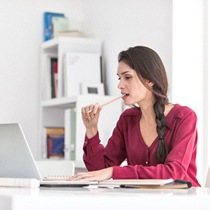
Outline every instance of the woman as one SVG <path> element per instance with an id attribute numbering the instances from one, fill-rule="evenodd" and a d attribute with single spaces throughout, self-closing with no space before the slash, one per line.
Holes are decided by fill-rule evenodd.
<path id="1" fill-rule="evenodd" d="M 119 78 L 119 82 L 118 87 L 124 96 L 122 98 L 125 105 L 133 105 L 132 107 L 125 110 L 121 115 L 106 146 L 100 145 L 99 133 L 97 125 L 101 109 L 100 104 L 90 105 L 82 108 L 82 118 L 86 129 L 86 133 L 84 145 L 84 162 L 89 172 L 85 173 L 79 173 L 71 178 L 75 180 L 81 179 L 91 180 L 122 179 L 166 179 L 170 178 L 177 179 L 182 179 L 191 181 L 193 186 L 200 186 L 196 176 L 197 169 L 196 162 L 197 141 L 198 137 L 196 125 L 197 121 L 197 117 L 194 111 L 188 107 L 169 103 L 167 96 L 168 84 L 166 72 L 163 64 L 158 54 L 150 48 L 142 46 L 136 46 L 120 53 L 117 74 Z M 121 165 L 126 159 L 127 165 L 122 167 Z"/>

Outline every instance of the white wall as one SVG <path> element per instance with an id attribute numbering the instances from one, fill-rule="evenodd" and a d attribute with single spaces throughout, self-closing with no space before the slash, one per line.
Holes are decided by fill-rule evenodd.
<path id="1" fill-rule="evenodd" d="M 210 141 L 209 143 L 210 135 L 210 130 L 209 132 L 210 124 L 210 108 L 209 110 L 210 102 L 210 74 L 209 70 L 210 64 L 210 56 L 209 58 L 210 52 L 210 42 L 209 38 L 210 34 L 210 17 L 209 13 L 210 9 L 210 5 L 209 0 L 204 0 L 204 10 L 205 14 L 204 33 L 204 53 L 205 58 L 204 61 L 204 78 L 203 82 L 204 92 L 204 104 L 203 102 L 204 108 L 204 114 L 205 118 L 204 127 L 204 165 L 205 169 L 204 172 L 204 176 L 207 175 L 207 168 L 210 167 Z"/>
<path id="2" fill-rule="evenodd" d="M 207 122 L 204 118 L 204 106 L 205 102 L 204 89 L 204 24 L 204 9 L 203 0 L 173 0 L 173 55 L 172 88 L 172 103 L 178 103 L 189 106 L 194 109 L 197 114 L 198 118 L 198 149 L 197 154 L 198 176 L 199 181 L 204 185 L 204 182 L 207 166 L 206 160 L 204 152 L 205 144 L 204 134 L 208 130 L 204 130 L 204 126 Z"/>
<path id="3" fill-rule="evenodd" d="M 1 30 L 0 37 L 0 45 L 1 49 L 0 54 L 0 100 L 0 123 L 9 122 L 19 122 L 22 126 L 34 154 L 37 158 L 38 146 L 37 142 L 40 137 L 38 135 L 39 111 L 39 82 L 40 60 L 40 49 L 43 38 L 43 12 L 48 11 L 63 12 L 75 20 L 83 18 L 81 11 L 80 1 L 76 0 L 26 0 L 1 0 L 0 13 L 0 26 Z"/>
<path id="4" fill-rule="evenodd" d="M 109 94 L 114 95 L 120 94 L 117 88 L 118 78 L 116 74 L 117 72 L 117 57 L 119 52 L 132 46 L 139 45 L 143 45 L 148 46 L 156 50 L 160 55 L 169 73 L 169 80 L 171 80 L 172 45 L 172 0 L 107 0 L 82 0 L 83 12 L 85 17 L 84 20 L 84 25 L 87 35 L 102 39 L 103 43 L 103 51 L 105 62 L 105 66 L 107 85 Z"/>
<path id="5" fill-rule="evenodd" d="M 0 53 L 1 72 L 0 83 L 0 96 L 1 100 L 0 107 L 0 123 L 7 122 L 19 122 L 22 126 L 34 155 L 38 158 L 38 147 L 37 142 L 39 138 L 38 133 L 40 92 L 39 87 L 40 55 L 40 49 L 43 39 L 43 11 L 64 12 L 69 19 L 81 21 L 84 20 L 85 30 L 89 36 L 93 37 L 100 38 L 104 41 L 104 55 L 106 63 L 106 75 L 110 94 L 118 94 L 117 86 L 116 68 L 117 62 L 117 55 L 121 50 L 133 45 L 140 44 L 150 46 L 158 51 L 163 59 L 169 72 L 171 68 L 171 1 L 165 0 L 132 0 L 132 2 L 127 0 L 109 0 L 105 1 L 97 0 L 80 1 L 76 0 L 34 0 L 1 0 L 0 15 L 1 19 L 0 24 L 1 28 L 0 39 L 1 52 Z"/>

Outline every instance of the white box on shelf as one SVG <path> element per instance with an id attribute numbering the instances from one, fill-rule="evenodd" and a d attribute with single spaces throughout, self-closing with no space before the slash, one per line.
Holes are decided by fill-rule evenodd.
<path id="1" fill-rule="evenodd" d="M 94 53 L 82 53 L 68 52 L 65 54 L 64 63 L 64 96 L 68 97 L 70 96 L 79 95 L 80 93 L 80 84 L 83 83 L 89 83 L 100 84 L 101 80 L 101 71 L 100 54 Z"/>
<path id="2" fill-rule="evenodd" d="M 94 83 L 96 84 L 92 83 L 82 82 L 80 85 L 80 94 L 82 95 L 86 95 L 90 94 L 90 95 L 92 94 L 97 95 L 101 95 L 101 96 L 105 95 L 104 88 L 104 84 L 102 83 Z"/>

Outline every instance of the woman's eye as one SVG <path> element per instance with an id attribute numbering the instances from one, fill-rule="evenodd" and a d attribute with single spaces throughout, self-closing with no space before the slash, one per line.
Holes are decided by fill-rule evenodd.
<path id="1" fill-rule="evenodd" d="M 128 80 L 132 78 L 130 76 L 126 76 L 125 79 Z"/>
<path id="2" fill-rule="evenodd" d="M 131 76 L 127 76 L 123 77 L 124 80 L 128 80 L 132 78 Z M 118 77 L 118 80 L 121 80 L 121 77 Z"/>

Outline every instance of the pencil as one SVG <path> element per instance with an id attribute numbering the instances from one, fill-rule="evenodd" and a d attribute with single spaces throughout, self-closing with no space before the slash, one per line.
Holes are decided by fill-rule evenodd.
<path id="1" fill-rule="evenodd" d="M 121 95 L 117 97 L 109 101 L 108 101 L 105 103 L 99 106 L 102 107 L 103 107 L 119 99 L 123 97 L 125 95 Z M 88 113 L 90 113 L 94 110 L 92 109 L 93 110 L 89 110 Z"/>

